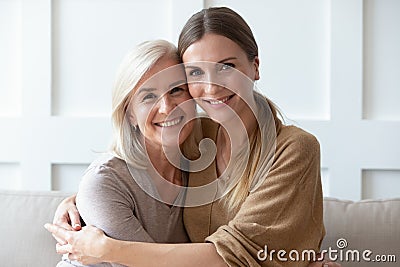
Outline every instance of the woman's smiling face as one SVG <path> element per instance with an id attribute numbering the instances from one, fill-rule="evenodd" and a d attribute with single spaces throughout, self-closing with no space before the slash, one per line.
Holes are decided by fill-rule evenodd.
<path id="1" fill-rule="evenodd" d="M 195 115 L 195 105 L 190 95 L 187 87 L 185 74 L 182 66 L 174 59 L 161 58 L 142 78 L 135 91 L 129 107 L 131 111 L 130 121 L 139 127 L 145 138 L 148 145 L 155 146 L 176 146 L 182 144 L 190 134 L 193 128 L 193 122 L 191 121 Z"/>
<path id="2" fill-rule="evenodd" d="M 190 93 L 200 106 L 208 113 L 210 117 L 220 122 L 230 119 L 231 116 L 225 111 L 229 107 L 236 114 L 241 114 L 247 107 L 246 102 L 253 98 L 253 81 L 259 79 L 258 70 L 258 57 L 250 61 L 242 48 L 232 40 L 224 36 L 215 34 L 208 33 L 187 48 L 182 57 L 185 65 L 185 70 L 189 86 Z"/>

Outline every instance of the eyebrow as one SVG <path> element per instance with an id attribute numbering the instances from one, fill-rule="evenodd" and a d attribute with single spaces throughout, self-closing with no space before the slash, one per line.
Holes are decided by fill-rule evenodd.
<path id="1" fill-rule="evenodd" d="M 180 80 L 175 82 L 174 82 L 169 85 L 169 88 L 173 88 L 177 86 L 182 85 L 188 83 L 184 80 Z"/>
<path id="2" fill-rule="evenodd" d="M 151 92 L 156 90 L 156 88 L 140 88 L 138 92 L 136 93 L 139 94 L 140 94 L 144 92 Z"/>
<path id="3" fill-rule="evenodd" d="M 169 85 L 169 88 L 173 88 L 179 85 L 186 84 L 186 81 L 184 80 L 179 80 L 175 82 L 174 82 Z M 146 92 L 152 92 L 158 90 L 155 88 L 142 88 L 136 93 L 139 94 Z"/>
<path id="4" fill-rule="evenodd" d="M 223 59 L 215 63 L 223 63 L 230 60 L 237 59 L 237 57 L 230 57 Z M 185 68 L 189 68 L 194 69 L 199 68 L 199 66 L 195 66 L 185 65 Z"/>
<path id="5" fill-rule="evenodd" d="M 227 58 L 226 58 L 222 60 L 218 61 L 218 63 L 222 63 L 233 59 L 238 59 L 235 57 L 229 57 Z"/>

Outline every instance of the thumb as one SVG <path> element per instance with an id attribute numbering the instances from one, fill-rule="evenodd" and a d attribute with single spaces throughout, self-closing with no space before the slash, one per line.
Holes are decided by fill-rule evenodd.
<path id="1" fill-rule="evenodd" d="M 71 222 L 71 224 L 74 230 L 81 230 L 82 226 L 81 228 L 80 216 L 77 210 L 78 209 L 73 209 L 75 210 L 69 211 L 69 215 Z"/>

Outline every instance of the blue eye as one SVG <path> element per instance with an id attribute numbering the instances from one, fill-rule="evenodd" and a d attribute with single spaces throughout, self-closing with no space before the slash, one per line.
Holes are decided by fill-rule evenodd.
<path id="1" fill-rule="evenodd" d="M 189 72 L 190 77 L 191 76 L 198 76 L 204 74 L 204 72 L 200 69 L 195 69 Z"/>
<path id="2" fill-rule="evenodd" d="M 235 68 L 235 64 L 231 63 L 223 63 L 220 68 L 220 70 L 229 70 L 233 68 Z"/>
<path id="3" fill-rule="evenodd" d="M 142 102 L 143 100 L 143 102 L 152 100 L 157 98 L 157 96 L 155 94 L 151 93 L 147 94 L 143 97 Z"/>

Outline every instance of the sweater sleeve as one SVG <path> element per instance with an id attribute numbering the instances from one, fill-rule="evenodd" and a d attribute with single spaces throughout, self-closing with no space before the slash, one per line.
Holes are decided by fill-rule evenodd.
<path id="1" fill-rule="evenodd" d="M 96 166 L 87 171 L 80 184 L 77 196 L 77 207 L 85 223 L 96 226 L 104 231 L 106 235 L 119 240 L 150 242 L 154 242 L 135 215 L 135 200 L 133 195 L 127 192 L 127 187 L 122 183 L 123 178 L 117 176 L 110 168 L 102 166 Z"/>
<path id="2" fill-rule="evenodd" d="M 318 141 L 311 135 L 300 130 L 300 134 L 288 135 L 277 148 L 273 165 L 263 184 L 248 196 L 233 219 L 226 225 L 220 226 L 216 232 L 206 238 L 206 242 L 212 242 L 216 247 L 217 251 L 229 266 L 307 266 L 309 261 L 301 261 L 302 251 L 311 250 L 317 251 L 324 234 L 322 206 L 323 207 L 321 183 L 320 178 L 320 153 Z M 291 250 L 296 250 L 299 254 L 299 260 L 296 259 L 296 253 Z M 278 250 L 284 250 L 286 254 L 280 253 L 278 258 Z"/>

